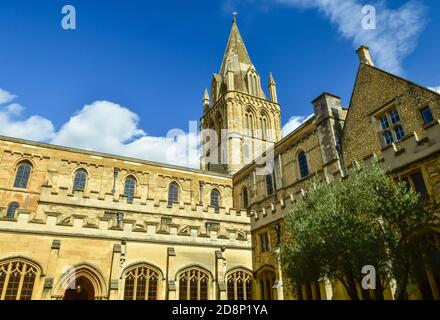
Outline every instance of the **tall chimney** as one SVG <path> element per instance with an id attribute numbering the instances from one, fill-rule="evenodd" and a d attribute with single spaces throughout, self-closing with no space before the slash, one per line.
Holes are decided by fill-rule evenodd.
<path id="1" fill-rule="evenodd" d="M 372 66 L 374 66 L 373 60 L 372 60 L 369 48 L 367 46 L 363 45 L 356 51 L 359 57 L 360 63 L 366 64 Z"/>

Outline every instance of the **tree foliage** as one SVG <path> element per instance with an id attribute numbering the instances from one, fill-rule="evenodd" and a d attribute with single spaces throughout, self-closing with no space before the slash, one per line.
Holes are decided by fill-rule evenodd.
<path id="1" fill-rule="evenodd" d="M 374 162 L 370 166 L 363 165 L 355 167 L 348 177 L 336 182 L 329 183 L 315 179 L 309 184 L 306 195 L 296 202 L 285 220 L 286 241 L 282 245 L 282 260 L 291 283 L 302 284 L 324 278 L 340 281 L 344 286 L 352 299 L 359 299 L 356 283 L 360 284 L 364 275 L 361 271 L 364 266 L 371 265 L 375 267 L 377 276 L 376 298 L 381 298 L 383 290 L 392 278 L 397 281 L 399 299 L 404 297 L 409 279 L 416 263 L 414 256 L 420 248 L 423 235 L 436 221 L 432 210 L 428 210 L 416 192 L 409 190 L 404 182 L 395 181 L 383 171 L 378 163 Z"/>

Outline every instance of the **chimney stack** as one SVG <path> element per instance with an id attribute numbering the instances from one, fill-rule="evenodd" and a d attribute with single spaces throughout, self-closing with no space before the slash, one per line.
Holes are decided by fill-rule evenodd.
<path id="1" fill-rule="evenodd" d="M 366 64 L 372 66 L 374 66 L 373 60 L 372 60 L 369 48 L 367 46 L 363 45 L 356 51 L 359 57 L 360 63 Z"/>

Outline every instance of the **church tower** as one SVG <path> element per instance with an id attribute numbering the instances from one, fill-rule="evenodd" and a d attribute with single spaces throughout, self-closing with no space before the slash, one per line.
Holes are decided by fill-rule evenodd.
<path id="1" fill-rule="evenodd" d="M 280 140 L 281 136 L 280 106 L 277 99 L 276 84 L 271 73 L 268 82 L 269 99 L 267 99 L 261 84 L 260 76 L 252 63 L 238 28 L 236 18 L 234 18 L 231 31 L 221 66 L 219 74 L 214 74 L 211 82 L 210 95 L 206 89 L 203 98 L 203 115 L 201 119 L 202 143 L 201 169 L 230 174 L 234 174 Z"/>

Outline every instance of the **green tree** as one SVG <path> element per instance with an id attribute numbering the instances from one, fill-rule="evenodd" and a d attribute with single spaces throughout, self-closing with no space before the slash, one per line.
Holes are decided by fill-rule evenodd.
<path id="1" fill-rule="evenodd" d="M 377 276 L 375 298 L 379 299 L 383 298 L 383 291 L 391 279 L 396 279 L 398 287 L 398 298 L 404 298 L 411 274 L 417 269 L 413 264 L 422 263 L 420 259 L 413 259 L 420 249 L 423 236 L 435 222 L 433 210 L 427 209 L 417 193 L 408 189 L 405 183 L 395 181 L 381 169 L 379 163 L 375 162 L 367 166 L 363 165 L 355 167 L 345 179 L 330 183 L 315 178 L 309 185 L 305 196 L 296 202 L 285 220 L 286 241 L 282 245 L 281 257 L 291 283 L 302 284 L 324 278 L 340 281 L 346 289 L 351 299 L 360 299 L 355 283 L 360 284 L 364 275 L 361 271 L 364 266 L 371 265 L 375 267 Z M 364 298 L 368 298 L 366 291 L 362 291 Z"/>

